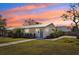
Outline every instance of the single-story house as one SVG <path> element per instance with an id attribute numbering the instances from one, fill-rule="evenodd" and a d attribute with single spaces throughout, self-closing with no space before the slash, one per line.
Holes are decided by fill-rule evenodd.
<path id="1" fill-rule="evenodd" d="M 53 32 L 54 32 L 55 28 L 56 29 L 53 23 L 49 23 L 51 24 L 41 24 L 31 25 L 19 27 L 16 27 L 23 30 L 24 30 L 25 33 L 30 33 L 36 36 L 34 37 L 36 38 L 41 38 L 39 39 L 44 38 L 48 36 Z M 9 28 L 6 30 L 11 30 L 16 29 L 16 28 Z"/>

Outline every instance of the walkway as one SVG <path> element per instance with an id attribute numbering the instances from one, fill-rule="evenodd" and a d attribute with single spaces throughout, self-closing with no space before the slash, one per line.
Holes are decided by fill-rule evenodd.
<path id="1" fill-rule="evenodd" d="M 29 39 L 27 40 L 22 40 L 14 42 L 4 43 L 0 44 L 0 47 L 12 45 L 20 43 L 32 41 L 37 39 Z M 77 38 L 74 36 L 61 36 L 61 37 L 53 39 L 44 39 L 47 40 L 52 40 L 53 41 L 58 40 L 64 38 Z"/>
<path id="2" fill-rule="evenodd" d="M 29 39 L 27 40 L 22 40 L 14 42 L 4 43 L 0 44 L 0 47 L 12 45 L 20 43 L 32 41 L 37 39 Z"/>
<path id="3" fill-rule="evenodd" d="M 53 41 L 58 40 L 64 38 L 76 38 L 76 36 L 62 36 L 57 38 L 51 39 L 45 39 L 48 40 L 52 40 Z"/>

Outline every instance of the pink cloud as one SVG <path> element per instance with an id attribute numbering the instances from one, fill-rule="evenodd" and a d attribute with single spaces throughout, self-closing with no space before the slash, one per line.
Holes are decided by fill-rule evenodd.
<path id="1" fill-rule="evenodd" d="M 38 14 L 28 14 L 18 15 L 13 17 L 9 19 L 8 20 L 10 24 L 14 24 L 11 22 L 14 22 L 16 24 L 20 24 L 21 23 L 22 24 L 20 21 L 21 20 L 27 19 L 29 18 L 36 19 L 34 20 L 39 21 L 43 23 L 47 23 L 52 22 L 53 23 L 54 21 L 56 25 L 56 21 L 59 21 L 61 24 L 62 22 L 63 21 L 59 19 L 61 19 L 60 16 L 64 13 L 66 12 L 62 9 L 58 9 L 60 10 L 51 10 L 43 12 L 37 15 Z M 41 19 L 41 20 L 40 21 L 40 19 Z M 42 19 L 43 19 L 43 20 L 42 21 Z M 57 22 L 57 23 L 58 23 L 59 22 Z M 18 22 L 19 22 L 19 23 L 18 23 Z"/>
<path id="2" fill-rule="evenodd" d="M 33 10 L 41 8 L 45 8 L 51 5 L 56 5 L 54 4 L 32 4 L 30 5 L 24 6 L 13 8 L 9 10 L 2 12 L 0 12 L 0 13 L 5 15 L 9 18 L 7 18 L 8 22 L 8 26 L 22 26 L 23 23 L 21 21 L 25 19 L 31 18 L 37 20 L 35 21 L 39 21 L 43 23 L 50 23 L 51 22 L 57 25 L 59 24 L 61 24 L 59 25 L 64 24 L 63 20 L 59 17 L 64 13 L 66 12 L 62 9 L 54 10 L 45 11 L 38 14 L 29 14 L 25 13 L 27 14 L 17 15 L 13 13 L 25 11 L 29 12 L 27 11 L 32 10 Z"/>

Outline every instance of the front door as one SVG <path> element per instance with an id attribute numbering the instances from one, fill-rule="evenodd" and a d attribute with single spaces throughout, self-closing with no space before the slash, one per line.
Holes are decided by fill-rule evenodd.
<path id="1" fill-rule="evenodd" d="M 43 32 L 44 31 L 40 30 L 40 37 L 42 40 L 43 36 Z"/>
<path id="2" fill-rule="evenodd" d="M 41 30 L 37 31 L 35 35 L 37 39 L 42 39 L 43 37 L 43 32 L 44 31 Z"/>

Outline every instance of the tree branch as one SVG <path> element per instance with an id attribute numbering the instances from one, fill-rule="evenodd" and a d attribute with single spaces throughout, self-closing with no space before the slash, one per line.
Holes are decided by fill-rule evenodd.
<path id="1" fill-rule="evenodd" d="M 79 23 L 79 19 L 78 22 L 76 23 Z"/>

